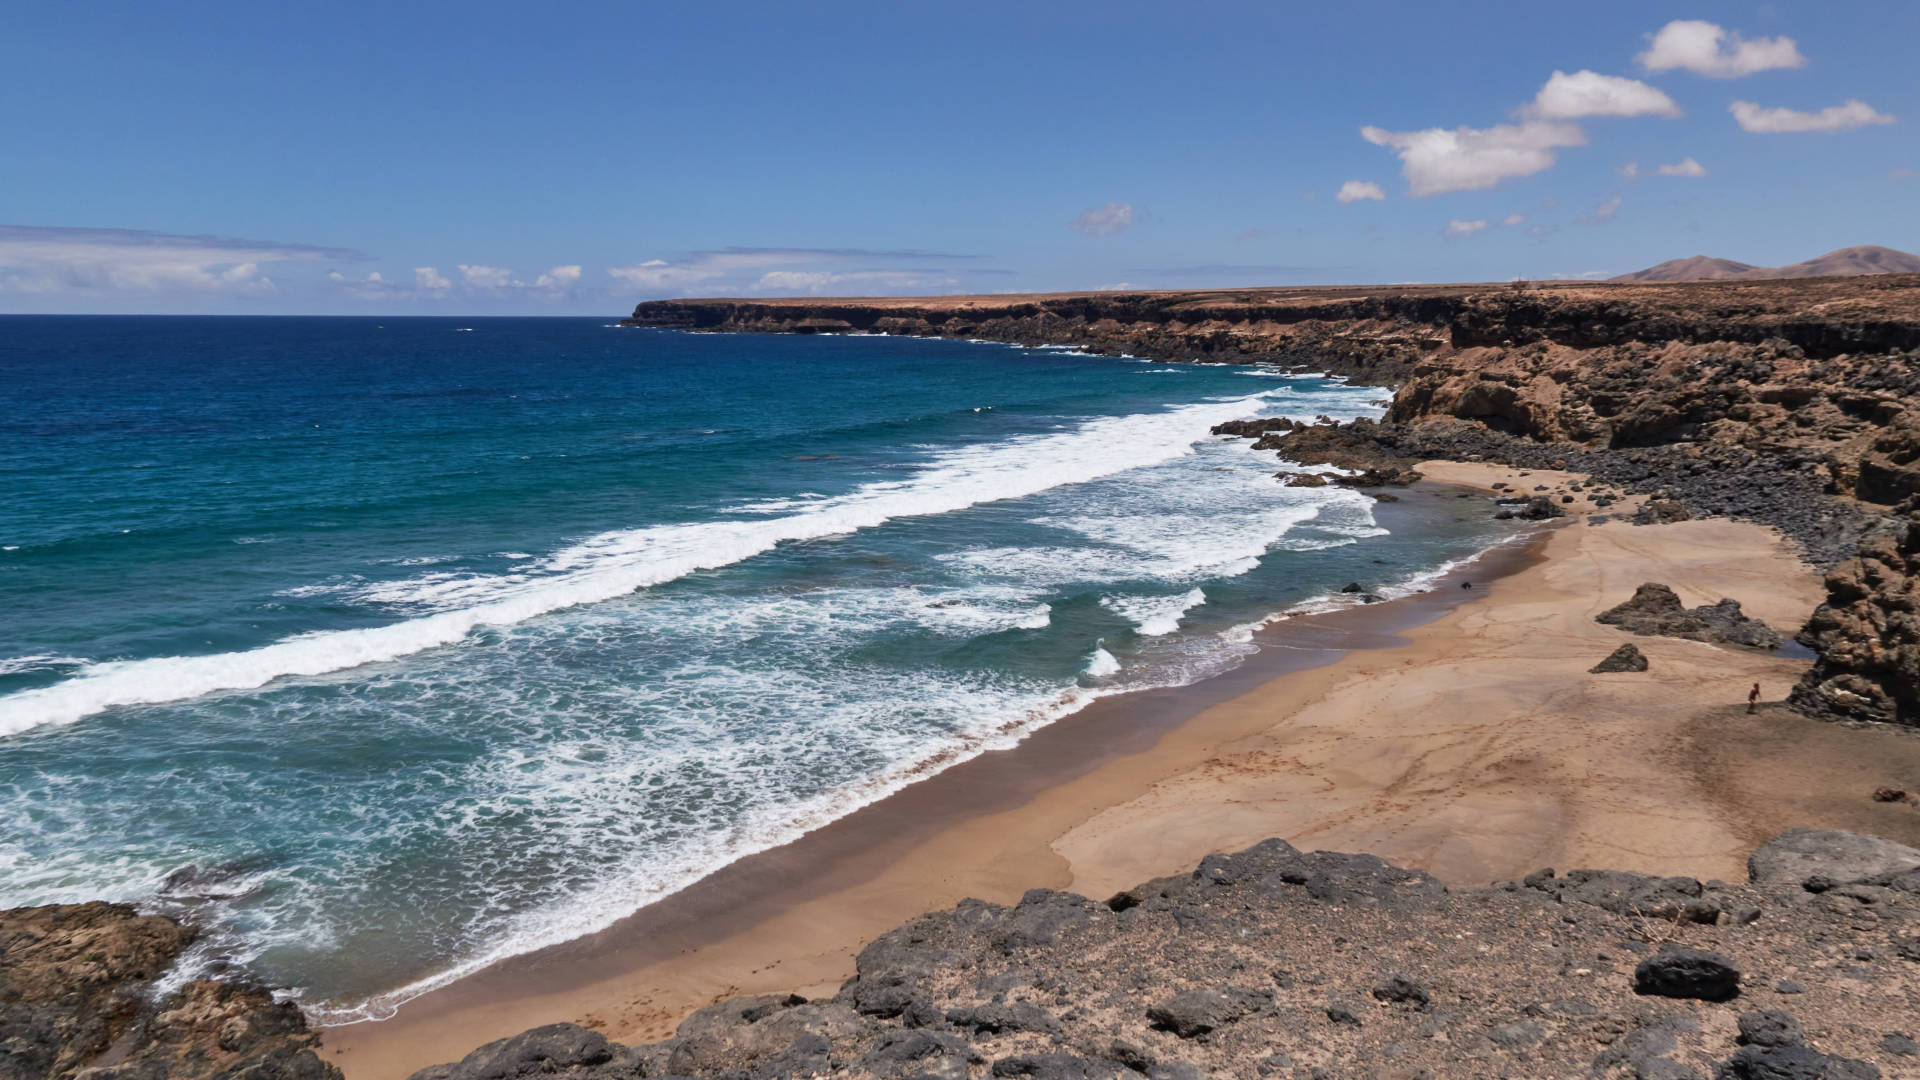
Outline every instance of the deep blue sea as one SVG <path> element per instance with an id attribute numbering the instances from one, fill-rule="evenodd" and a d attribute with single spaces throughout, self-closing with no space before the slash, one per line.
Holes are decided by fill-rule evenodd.
<path id="1" fill-rule="evenodd" d="M 607 319 L 6 318 L 0 328 L 0 906 L 110 898 L 191 916 L 210 927 L 194 962 L 231 961 L 292 992 L 322 1022 L 364 1019 L 485 963 L 598 929 L 734 859 L 779 844 L 894 791 L 925 767 L 1002 746 L 1106 693 L 1192 682 L 1244 659 L 1259 621 L 1357 580 L 1414 590 L 1434 568 L 1487 546 L 1506 528 L 1443 499 L 1388 533 L 1363 494 L 1277 484 L 1274 456 L 1207 432 L 1234 417 L 1375 415 L 1383 391 L 1248 367 L 1156 364 L 1060 349 L 883 337 L 698 335 L 612 327 Z"/>

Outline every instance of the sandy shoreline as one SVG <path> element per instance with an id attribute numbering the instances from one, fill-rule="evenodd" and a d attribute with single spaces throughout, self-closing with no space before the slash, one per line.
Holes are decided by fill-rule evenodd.
<path id="1" fill-rule="evenodd" d="M 1691 605 L 1733 596 L 1752 614 L 1791 634 L 1823 596 L 1820 580 L 1771 529 L 1710 519 L 1653 527 L 1569 522 L 1462 572 L 1480 587 L 1462 591 L 1458 574 L 1431 593 L 1382 606 L 1286 620 L 1242 669 L 1195 686 L 1110 699 L 1037 733 L 1019 747 L 961 765 L 784 848 L 748 859 L 596 936 L 500 965 L 407 1005 L 394 1020 L 326 1030 L 324 1052 L 354 1080 L 388 1080 L 540 1023 L 576 1019 L 626 1043 L 663 1037 L 686 1011 L 733 994 L 776 990 L 828 994 L 848 975 L 860 944 L 915 914 L 971 896 L 1006 902 L 1039 885 L 1102 896 L 1153 876 L 1186 871 L 1203 855 L 1279 835 L 1303 847 L 1370 852 L 1467 885 L 1552 866 L 1594 865 L 1739 880 L 1744 852 L 1780 826 L 1819 823 L 1920 841 L 1920 814 L 1870 802 L 1856 789 L 1865 779 L 1920 788 L 1920 738 L 1822 725 L 1773 708 L 1744 717 L 1744 689 L 1757 680 L 1767 701 L 1781 700 L 1808 662 L 1667 639 L 1632 638 L 1591 618 L 1647 580 L 1666 581 Z M 1520 476 L 1507 467 L 1428 463 L 1431 481 L 1481 487 Z M 1650 672 L 1594 676 L 1586 669 L 1628 639 L 1650 657 Z M 1567 479 L 1536 472 L 1525 486 Z"/>

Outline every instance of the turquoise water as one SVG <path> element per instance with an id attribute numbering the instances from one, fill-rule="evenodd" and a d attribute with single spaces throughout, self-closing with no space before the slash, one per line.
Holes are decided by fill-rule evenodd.
<path id="1" fill-rule="evenodd" d="M 187 915 L 210 927 L 193 963 L 234 962 L 295 993 L 321 1021 L 364 1019 L 485 963 L 595 930 L 735 859 L 786 841 L 895 790 L 922 769 L 1002 745 L 1107 693 L 1195 681 L 1244 659 L 1258 620 L 1355 580 L 1412 590 L 1431 569 L 1486 546 L 1502 527 L 1445 499 L 1406 507 L 1389 533 L 1359 493 L 1277 485 L 1274 456 L 1207 433 L 1228 418 L 1375 414 L 1382 391 L 1240 367 L 1163 365 L 1051 349 L 880 337 L 756 337 L 619 329 L 597 320 L 55 318 L 0 320 L 0 907 L 106 897 Z"/>

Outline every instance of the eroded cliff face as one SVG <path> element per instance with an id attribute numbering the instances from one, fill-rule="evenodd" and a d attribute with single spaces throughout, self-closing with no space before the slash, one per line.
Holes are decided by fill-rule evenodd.
<path id="1" fill-rule="evenodd" d="M 0 1077 L 15 1080 L 73 1077 L 84 1071 L 89 1080 L 183 1080 L 214 1076 L 266 1080 L 340 1080 L 340 1072 L 313 1052 L 318 1040 L 293 1004 L 276 1004 L 267 990 L 210 980 L 192 983 L 156 999 L 155 984 L 192 941 L 193 932 L 168 918 L 140 915 L 125 905 L 94 903 L 0 910 Z"/>
<path id="2" fill-rule="evenodd" d="M 959 297 L 796 300 L 720 299 L 656 301 L 639 303 L 625 325 L 717 332 L 802 333 L 871 333 L 993 340 L 1021 344 L 1073 344 L 1091 351 L 1177 361 L 1270 362 L 1332 372 L 1380 384 L 1399 384 L 1430 361 L 1472 370 L 1497 368 L 1517 348 L 1558 347 L 1560 359 L 1618 347 L 1722 344 L 1759 346 L 1771 339 L 1816 359 L 1920 349 L 1920 274 L 1870 278 L 1672 285 L 1550 284 L 1522 289 L 1501 285 L 1296 288 Z"/>
<path id="3" fill-rule="evenodd" d="M 696 330 L 767 332 L 873 332 L 1063 345 L 1162 360 L 1275 363 L 1397 387 L 1387 423 L 1310 434 L 1357 461 L 1352 444 L 1375 443 L 1387 464 L 1402 467 L 1423 457 L 1462 457 L 1544 467 L 1555 461 L 1638 491 L 1667 491 L 1699 512 L 1744 516 L 1780 527 L 1824 568 L 1849 557 L 1865 535 L 1867 547 L 1832 578 L 1833 598 L 1802 636 L 1825 657 L 1795 703 L 1816 714 L 1920 722 L 1915 699 L 1911 594 L 1900 582 L 1914 571 L 1894 506 L 1920 494 L 1920 274 L 1870 277 L 1653 285 L 1582 285 L 1276 289 L 825 301 L 700 300 L 641 303 L 628 324 Z M 1285 439 L 1306 449 L 1298 432 L 1268 437 L 1286 458 Z"/>
<path id="4" fill-rule="evenodd" d="M 1798 638 L 1821 657 L 1796 687 L 1791 702 L 1804 712 L 1853 719 L 1920 724 L 1920 499 L 1908 499 L 1902 506 L 1905 529 L 1871 536 L 1861 544 L 1858 556 L 1834 568 L 1827 576 L 1828 599 L 1812 616 Z"/>

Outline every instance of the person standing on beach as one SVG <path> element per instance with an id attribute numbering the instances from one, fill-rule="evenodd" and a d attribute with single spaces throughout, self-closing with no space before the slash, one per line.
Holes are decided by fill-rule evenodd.
<path id="1" fill-rule="evenodd" d="M 1760 697 L 1760 687 L 1758 683 L 1754 683 L 1748 697 L 1748 708 L 1747 713 L 1750 715 L 1755 713 L 1757 704 Z"/>

